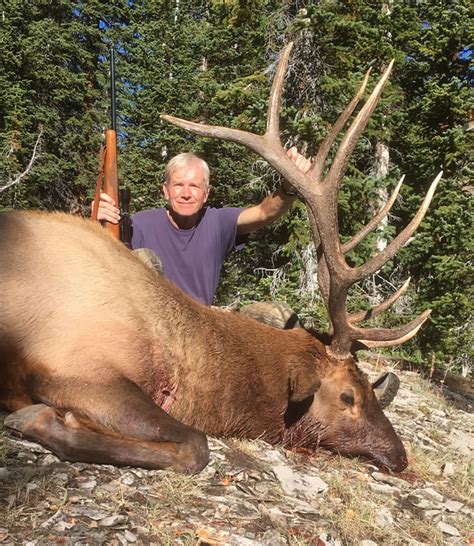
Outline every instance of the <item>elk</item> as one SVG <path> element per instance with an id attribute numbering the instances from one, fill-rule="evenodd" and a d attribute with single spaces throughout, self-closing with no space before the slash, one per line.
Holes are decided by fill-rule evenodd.
<path id="1" fill-rule="evenodd" d="M 350 267 L 343 256 L 385 217 L 399 189 L 380 213 L 348 243 L 340 245 L 337 220 L 337 194 L 349 157 L 377 102 L 391 69 L 390 65 L 346 133 L 326 175 L 324 165 L 331 145 L 362 97 L 368 78 L 367 74 L 358 93 L 334 125 L 321 146 L 310 172 L 305 176 L 288 159 L 280 142 L 278 117 L 283 81 L 292 44 L 288 45 L 281 57 L 271 91 L 266 134 L 261 136 L 229 128 L 207 126 L 164 115 L 166 120 L 201 135 L 221 138 L 244 144 L 267 160 L 306 200 L 314 241 L 318 249 L 320 283 L 331 321 L 331 331 L 326 335 L 313 334 L 304 329 L 280 330 L 238 314 L 203 306 L 189 298 L 93 222 L 61 213 L 15 212 L 0 214 L 0 278 L 2 301 L 0 308 L 0 403 L 10 412 L 4 424 L 16 433 L 43 444 L 65 460 L 172 469 L 183 472 L 197 472 L 207 464 L 209 456 L 206 435 L 261 438 L 273 444 L 314 449 L 320 444 L 344 455 L 363 456 L 388 469 L 401 472 L 408 464 L 403 444 L 380 407 L 366 375 L 359 368 L 354 355 L 357 348 L 393 345 L 411 338 L 427 318 L 429 310 L 401 328 L 361 328 L 358 324 L 386 310 L 407 288 L 407 282 L 395 295 L 368 312 L 349 315 L 345 309 L 349 286 L 378 270 L 408 240 L 423 218 L 439 178 L 435 180 L 414 220 L 379 254 L 360 267 Z"/>

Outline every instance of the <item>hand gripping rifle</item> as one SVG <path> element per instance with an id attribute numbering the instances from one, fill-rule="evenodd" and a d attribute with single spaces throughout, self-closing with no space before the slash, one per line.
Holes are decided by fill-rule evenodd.
<path id="1" fill-rule="evenodd" d="M 131 248 L 132 228 L 131 220 L 129 212 L 130 196 L 130 189 L 126 187 L 119 190 L 118 181 L 117 150 L 115 85 L 115 73 L 114 50 L 112 47 L 110 53 L 110 67 L 111 83 L 110 87 L 111 101 L 111 120 L 112 128 L 105 131 L 105 144 L 101 145 L 99 160 L 99 167 L 95 193 L 92 219 L 97 221 L 97 217 L 100 195 L 103 186 L 103 191 L 113 198 L 116 204 L 119 204 L 120 210 L 120 217 L 119 224 L 113 224 L 109 222 L 104 222 L 105 228 L 116 238 L 121 240 L 127 247 Z"/>

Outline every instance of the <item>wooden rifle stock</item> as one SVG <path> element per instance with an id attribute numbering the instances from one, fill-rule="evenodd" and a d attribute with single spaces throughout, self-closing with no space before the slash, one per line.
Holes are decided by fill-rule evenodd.
<path id="1" fill-rule="evenodd" d="M 103 191 L 113 199 L 116 206 L 120 208 L 121 212 L 121 216 L 119 224 L 113 224 L 109 222 L 102 222 L 106 229 L 116 238 L 121 240 L 127 247 L 131 248 L 132 230 L 132 225 L 129 213 L 130 193 L 129 188 L 121 189 L 119 195 L 118 176 L 117 147 L 116 118 L 115 99 L 115 80 L 114 51 L 112 47 L 110 51 L 111 85 L 111 109 L 112 129 L 106 130 L 105 137 L 105 145 L 101 146 L 99 161 L 99 169 L 95 194 L 92 219 L 97 220 L 100 197 L 103 182 Z"/>
<path id="2" fill-rule="evenodd" d="M 105 151 L 104 174 L 104 182 L 103 191 L 109 195 L 115 202 L 116 206 L 120 206 L 119 202 L 118 179 L 117 150 L 117 145 L 116 130 L 108 129 L 105 135 Z M 115 238 L 120 239 L 120 228 L 118 224 L 113 224 L 109 222 L 105 222 L 105 227 Z"/>

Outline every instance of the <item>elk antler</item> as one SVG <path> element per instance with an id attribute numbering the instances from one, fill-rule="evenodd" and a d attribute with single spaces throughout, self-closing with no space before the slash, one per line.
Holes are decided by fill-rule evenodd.
<path id="1" fill-rule="evenodd" d="M 379 99 L 393 66 L 391 62 L 344 136 L 327 174 L 323 176 L 326 159 L 337 136 L 352 114 L 363 94 L 368 81 L 370 70 L 366 75 L 357 93 L 333 126 L 320 148 L 311 169 L 307 174 L 303 174 L 286 155 L 279 136 L 279 113 L 283 83 L 292 46 L 291 42 L 283 51 L 275 75 L 270 96 L 265 134 L 261 135 L 230 128 L 195 123 L 167 115 L 160 116 L 177 126 L 203 136 L 220 138 L 242 144 L 263 157 L 296 189 L 306 202 L 314 241 L 318 252 L 318 272 L 321 287 L 332 325 L 332 340 L 329 350 L 337 358 L 345 358 L 354 347 L 360 347 L 361 343 L 368 347 L 379 347 L 402 343 L 413 337 L 430 314 L 429 310 L 402 327 L 392 329 L 376 328 L 360 328 L 353 325 L 377 315 L 392 305 L 407 289 L 408 281 L 391 297 L 370 311 L 349 315 L 346 311 L 346 302 L 349 288 L 355 283 L 379 270 L 405 244 L 422 221 L 442 173 L 433 181 L 418 212 L 408 225 L 386 248 L 359 267 L 350 267 L 343 256 L 373 230 L 388 213 L 395 200 L 403 180 L 401 179 L 389 201 L 367 225 L 347 243 L 340 245 L 337 215 L 337 196 L 351 154 Z"/>

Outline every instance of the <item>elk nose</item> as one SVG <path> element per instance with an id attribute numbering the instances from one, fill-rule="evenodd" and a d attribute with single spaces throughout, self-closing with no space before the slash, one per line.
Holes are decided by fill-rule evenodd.
<path id="1" fill-rule="evenodd" d="M 379 461 L 378 461 L 381 467 L 384 467 L 393 472 L 401 472 L 408 466 L 408 462 L 405 450 L 402 445 L 400 450 L 399 448 L 396 453 L 392 452 L 389 455 L 380 457 Z"/>

